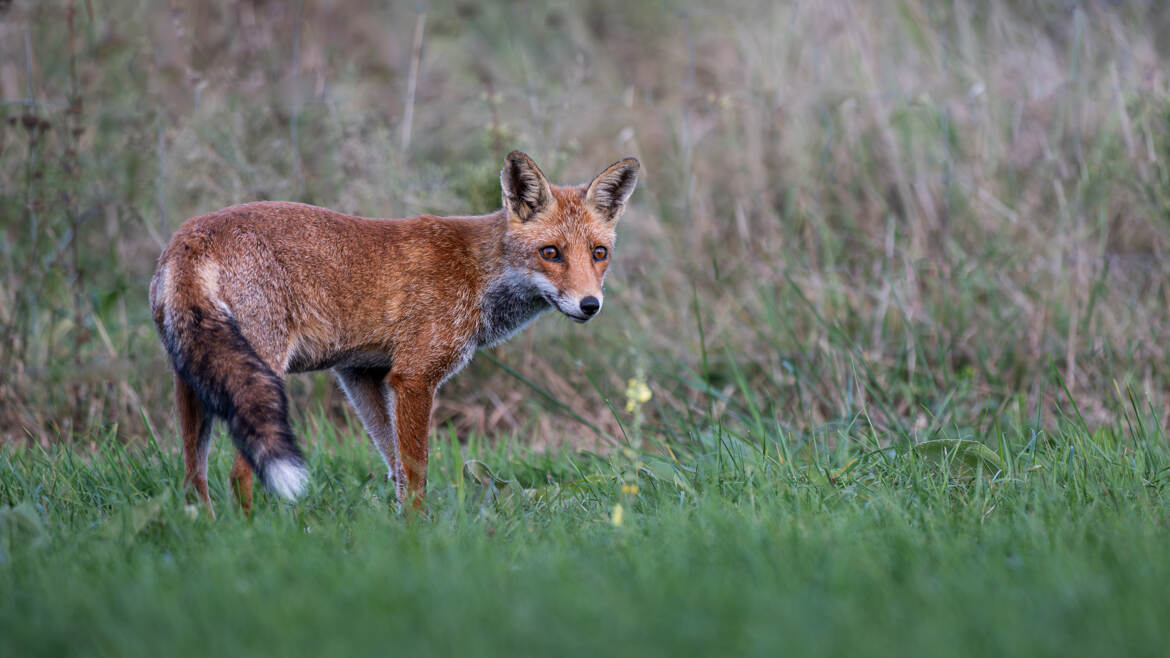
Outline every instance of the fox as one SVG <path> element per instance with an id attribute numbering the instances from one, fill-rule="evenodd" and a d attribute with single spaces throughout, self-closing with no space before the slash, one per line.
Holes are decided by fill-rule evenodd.
<path id="1" fill-rule="evenodd" d="M 208 489 L 210 431 L 214 418 L 225 421 L 236 452 L 229 476 L 236 499 L 246 515 L 252 513 L 254 473 L 267 490 L 293 502 L 305 491 L 309 479 L 306 459 L 291 428 L 285 382 L 288 374 L 331 369 L 388 469 L 399 508 L 424 510 L 431 410 L 440 385 L 470 362 L 477 351 L 506 341 L 552 308 L 581 324 L 595 317 L 603 306 L 603 284 L 615 244 L 616 228 L 639 179 L 640 162 L 631 156 L 615 162 L 584 185 L 553 186 L 530 156 L 515 150 L 506 156 L 500 175 L 502 208 L 485 215 L 366 218 L 295 202 L 263 201 L 237 205 L 185 220 L 161 255 L 148 289 L 151 314 L 173 370 L 175 403 L 185 468 L 184 482 L 214 516 Z"/>

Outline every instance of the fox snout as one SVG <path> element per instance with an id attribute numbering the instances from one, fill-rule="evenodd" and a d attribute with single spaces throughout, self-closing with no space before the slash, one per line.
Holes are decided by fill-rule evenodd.
<path id="1" fill-rule="evenodd" d="M 600 311 L 602 304 L 600 297 L 589 295 L 579 298 L 566 294 L 558 294 L 552 301 L 555 308 L 578 323 L 586 323 Z"/>
<path id="2" fill-rule="evenodd" d="M 579 323 L 584 323 L 588 321 L 600 311 L 602 303 L 598 297 L 592 295 L 588 295 L 579 299 L 579 301 L 574 301 L 570 298 L 565 306 L 570 308 L 558 307 L 563 313 Z"/>

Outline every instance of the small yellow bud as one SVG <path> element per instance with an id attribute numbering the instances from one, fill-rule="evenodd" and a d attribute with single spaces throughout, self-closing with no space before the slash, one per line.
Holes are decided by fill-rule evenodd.
<path id="1" fill-rule="evenodd" d="M 611 516 L 611 522 L 614 527 L 619 527 L 622 525 L 623 521 L 624 510 L 622 505 L 619 503 L 614 506 Z"/>
<path id="2" fill-rule="evenodd" d="M 629 379 L 625 395 L 627 399 L 626 412 L 633 412 L 646 402 L 652 398 L 652 392 L 645 381 L 643 376 L 639 375 L 638 377 Z"/>

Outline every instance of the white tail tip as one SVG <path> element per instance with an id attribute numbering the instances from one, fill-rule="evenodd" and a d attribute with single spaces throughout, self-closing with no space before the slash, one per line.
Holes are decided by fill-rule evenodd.
<path id="1" fill-rule="evenodd" d="M 304 490 L 308 479 L 308 472 L 304 465 L 286 458 L 282 458 L 271 462 L 266 469 L 267 483 L 269 488 L 279 495 L 291 501 L 296 500 Z"/>

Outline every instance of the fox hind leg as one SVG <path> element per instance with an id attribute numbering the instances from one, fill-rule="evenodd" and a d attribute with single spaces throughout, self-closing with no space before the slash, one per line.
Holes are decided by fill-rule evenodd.
<path id="1" fill-rule="evenodd" d="M 210 441 L 210 433 L 213 417 L 206 410 L 193 389 L 176 373 L 175 380 L 175 397 L 184 452 L 185 470 L 184 486 L 193 488 L 210 513 L 214 516 L 208 489 L 208 456 Z"/>
<path id="2" fill-rule="evenodd" d="M 389 370 L 380 368 L 336 368 L 335 371 L 347 396 L 375 446 L 384 458 L 391 480 L 397 480 L 396 475 L 398 459 L 397 438 L 395 432 L 394 418 L 391 406 L 392 397 L 386 378 Z"/>
<path id="3" fill-rule="evenodd" d="M 253 505 L 253 470 L 242 453 L 237 450 L 230 473 L 230 478 L 233 491 L 242 510 L 246 516 L 251 516 Z"/>

